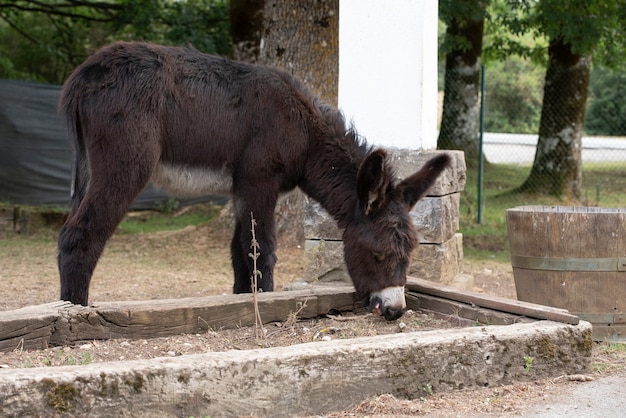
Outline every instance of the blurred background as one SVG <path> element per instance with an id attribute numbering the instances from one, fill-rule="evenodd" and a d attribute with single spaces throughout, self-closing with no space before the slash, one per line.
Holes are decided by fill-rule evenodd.
<path id="1" fill-rule="evenodd" d="M 623 1 L 495 0 L 488 1 L 440 0 L 437 4 L 439 17 L 439 148 L 465 150 L 469 178 L 461 202 L 461 227 L 467 259 L 476 256 L 507 260 L 505 208 L 531 204 L 625 207 L 626 203 L 626 93 L 625 47 L 626 5 Z M 116 40 L 145 40 L 166 44 L 188 44 L 201 51 L 255 61 L 281 64 L 279 47 L 274 56 L 261 58 L 253 40 L 268 32 L 271 25 L 280 25 L 280 19 L 271 20 L 268 10 L 297 10 L 302 23 L 313 20 L 316 26 L 327 28 L 338 11 L 338 0 L 319 2 L 300 0 L 295 2 L 226 0 L 16 0 L 0 2 L 0 192 L 0 203 L 64 207 L 68 198 L 69 159 L 63 122 L 56 114 L 56 102 L 62 83 L 74 67 L 101 46 Z M 135 209 L 172 207 L 169 198 L 150 190 L 136 202 Z M 337 66 L 329 65 L 328 79 L 332 79 Z M 322 89 L 331 83 L 318 83 L 311 88 Z M 318 59 L 332 61 L 332 56 Z"/>

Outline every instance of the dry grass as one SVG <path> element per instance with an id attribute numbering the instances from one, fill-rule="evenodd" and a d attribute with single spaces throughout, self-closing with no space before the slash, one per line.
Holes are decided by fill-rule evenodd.
<path id="1" fill-rule="evenodd" d="M 109 241 L 93 275 L 90 291 L 90 301 L 112 301 L 191 297 L 232 293 L 233 276 L 229 253 L 230 232 L 221 225 L 218 219 L 197 228 L 192 226 L 175 231 L 166 231 L 144 234 L 117 234 Z M 2 262 L 0 277 L 6 297 L 0 299 L 0 310 L 9 310 L 58 300 L 59 282 L 56 260 L 57 250 L 56 245 L 57 233 L 53 231 L 42 231 L 32 237 L 12 236 L 0 242 L 0 258 Z M 285 285 L 301 277 L 303 269 L 301 259 L 303 250 L 298 248 L 278 248 L 279 264 L 276 269 L 276 289 L 280 290 Z"/>

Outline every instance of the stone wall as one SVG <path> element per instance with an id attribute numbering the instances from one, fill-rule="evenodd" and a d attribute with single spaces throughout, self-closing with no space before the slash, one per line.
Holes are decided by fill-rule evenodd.
<path id="1" fill-rule="evenodd" d="M 466 177 L 466 167 L 463 153 L 459 151 L 445 151 L 452 156 L 452 166 L 442 174 L 426 197 L 419 201 L 411 212 L 411 216 L 420 236 L 420 245 L 413 254 L 409 275 L 437 282 L 448 284 L 461 273 L 463 256 L 462 236 L 459 232 L 459 209 L 460 193 L 464 188 Z M 343 260 L 342 232 L 333 220 L 317 202 L 306 200 L 304 222 L 305 244 L 305 280 L 309 282 L 318 281 L 350 281 Z M 427 160 L 444 151 L 417 151 L 398 149 L 389 149 L 399 178 L 404 178 L 418 170 Z"/>

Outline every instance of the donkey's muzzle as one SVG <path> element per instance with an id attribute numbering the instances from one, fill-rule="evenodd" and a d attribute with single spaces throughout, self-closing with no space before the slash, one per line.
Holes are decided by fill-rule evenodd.
<path id="1" fill-rule="evenodd" d="M 388 308 L 383 309 L 383 314 L 384 318 L 388 321 L 391 321 L 399 319 L 404 314 L 406 309 L 405 308 L 397 309 L 392 308 L 388 307 Z"/>
<path id="2" fill-rule="evenodd" d="M 390 287 L 371 294 L 369 302 L 369 308 L 371 312 L 381 315 L 388 321 L 396 320 L 402 316 L 406 310 L 406 305 L 403 287 Z"/>

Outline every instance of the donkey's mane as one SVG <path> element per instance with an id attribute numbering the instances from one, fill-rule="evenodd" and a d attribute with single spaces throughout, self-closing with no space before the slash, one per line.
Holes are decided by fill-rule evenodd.
<path id="1" fill-rule="evenodd" d="M 302 190 L 320 203 L 338 223 L 341 228 L 345 228 L 347 224 L 363 213 L 359 214 L 359 208 L 357 191 L 357 173 L 362 162 L 375 148 L 367 143 L 354 127 L 353 123 L 347 124 L 343 113 L 339 110 L 322 102 L 318 98 L 312 97 L 321 118 L 321 129 L 311 139 L 314 158 L 310 158 L 305 181 L 301 185 Z M 394 170 L 386 159 L 385 163 L 387 172 L 393 175 Z M 394 180 L 390 182 L 390 187 L 396 184 Z"/>

